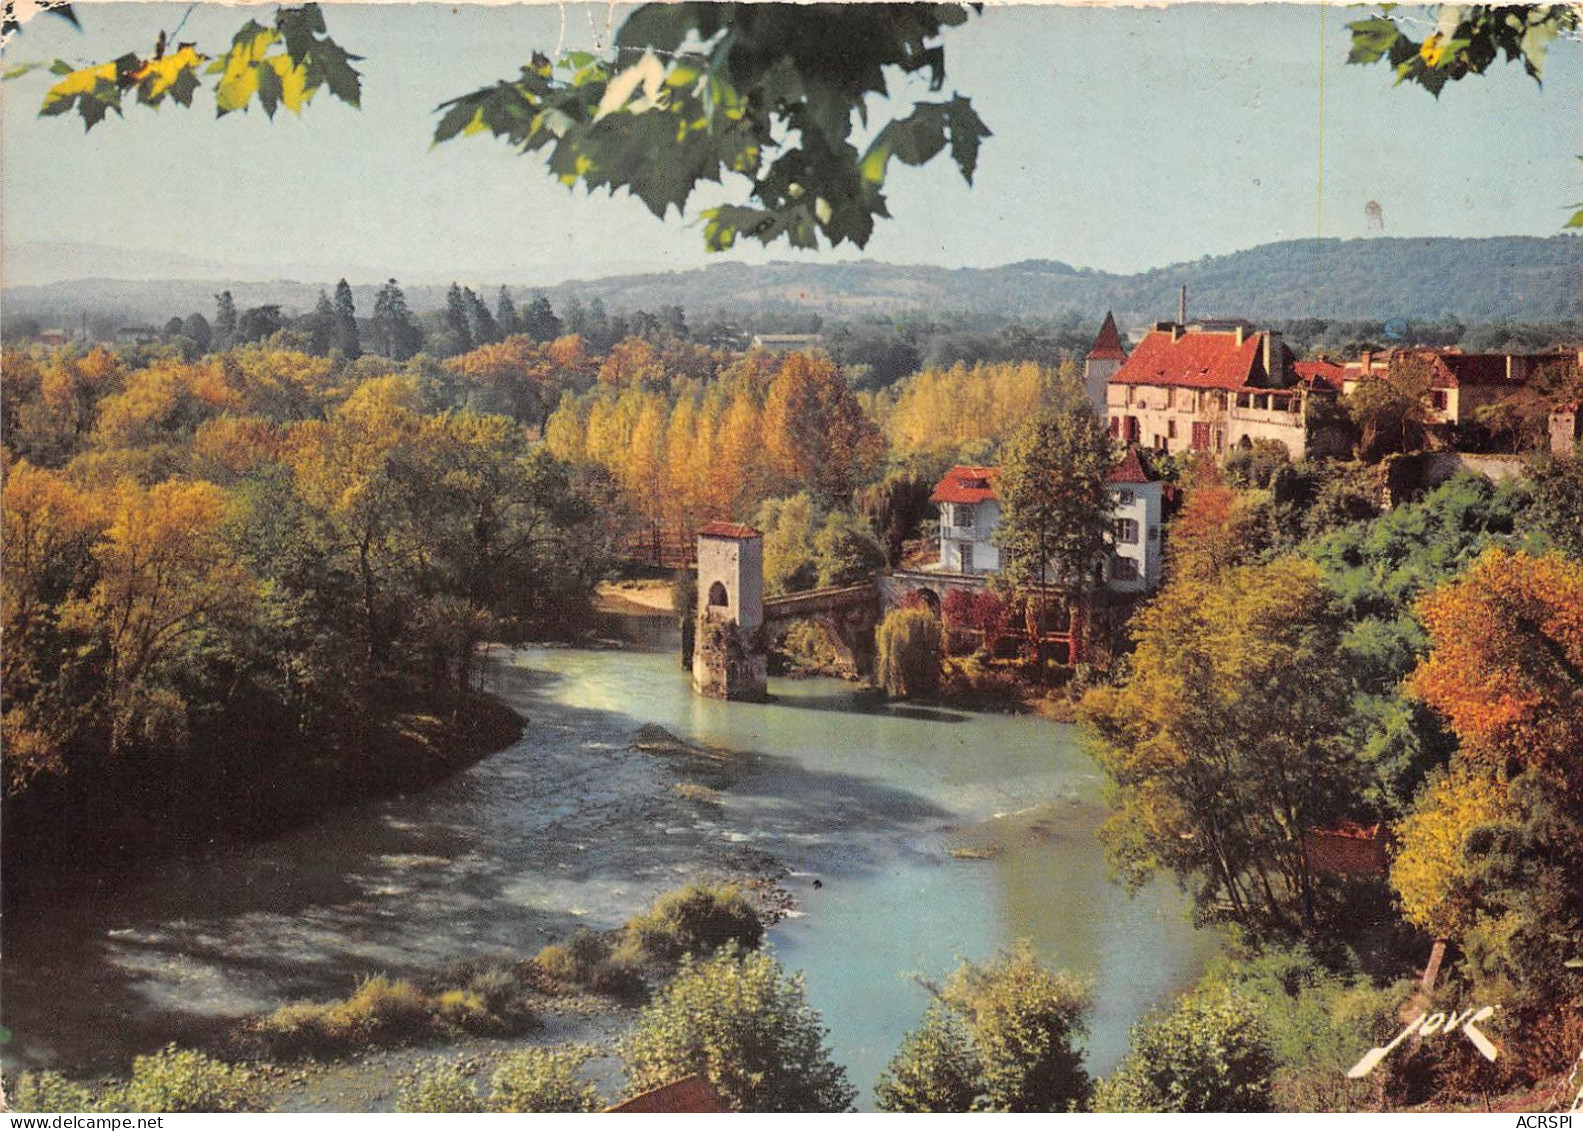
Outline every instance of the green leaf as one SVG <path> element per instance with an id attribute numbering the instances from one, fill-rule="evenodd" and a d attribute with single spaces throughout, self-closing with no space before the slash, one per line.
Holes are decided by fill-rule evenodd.
<path id="1" fill-rule="evenodd" d="M 967 184 L 972 184 L 982 140 L 994 136 L 972 106 L 970 100 L 957 95 L 947 106 L 947 121 L 950 134 L 952 157 Z"/>
<path id="2" fill-rule="evenodd" d="M 474 123 L 482 121 L 481 98 L 476 95 L 459 98 L 443 105 L 439 109 L 449 108 L 436 126 L 431 144 L 437 145 L 461 134 Z"/>
<path id="3" fill-rule="evenodd" d="M 0 75 L 0 80 L 9 80 L 19 78 L 44 65 L 38 62 L 30 62 L 14 66 Z"/>
<path id="4" fill-rule="evenodd" d="M 266 64 L 256 67 L 257 81 L 257 95 L 267 117 L 272 119 L 279 104 L 282 92 L 280 75 L 274 67 Z"/>
<path id="5" fill-rule="evenodd" d="M 310 85 L 317 86 L 321 80 L 337 98 L 356 108 L 360 108 L 361 85 L 359 72 L 350 64 L 362 58 L 346 51 L 331 40 L 327 38 L 316 42 L 312 54 L 313 65 L 309 69 Z"/>
<path id="6" fill-rule="evenodd" d="M 1376 17 L 1347 24 L 1352 33 L 1351 51 L 1346 61 L 1350 64 L 1364 64 L 1378 62 L 1402 36 L 1393 20 L 1382 17 Z"/>

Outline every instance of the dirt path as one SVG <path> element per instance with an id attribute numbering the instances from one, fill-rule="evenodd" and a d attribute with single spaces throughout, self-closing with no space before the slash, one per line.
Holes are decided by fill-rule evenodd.
<path id="1" fill-rule="evenodd" d="M 600 607 L 608 612 L 634 611 L 628 607 L 633 606 L 646 613 L 670 613 L 673 608 L 673 586 L 670 582 L 653 580 L 605 582 L 598 585 L 597 596 Z"/>

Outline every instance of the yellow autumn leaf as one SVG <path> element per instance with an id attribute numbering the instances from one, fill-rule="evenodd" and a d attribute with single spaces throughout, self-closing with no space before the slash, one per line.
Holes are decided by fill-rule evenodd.
<path id="1" fill-rule="evenodd" d="M 93 93 L 101 82 L 116 83 L 117 70 L 115 62 L 111 62 L 75 71 L 65 76 L 46 93 L 43 103 L 43 110 L 47 111 L 54 104 L 72 99 L 80 95 Z"/>
<path id="2" fill-rule="evenodd" d="M 215 92 L 217 109 L 222 113 L 245 108 L 257 91 L 258 83 L 257 67 L 268 49 L 279 37 L 278 33 L 269 29 L 260 29 L 248 43 L 235 45 L 226 58 L 224 72 Z"/>
<path id="3" fill-rule="evenodd" d="M 289 55 L 279 54 L 264 59 L 263 63 L 272 67 L 279 76 L 281 89 L 281 102 L 292 112 L 300 114 L 302 108 L 312 95 L 312 91 L 308 89 L 306 68 L 302 65 L 293 65 Z"/>
<path id="4" fill-rule="evenodd" d="M 1446 39 L 1437 32 L 1428 37 L 1420 47 L 1420 54 L 1429 67 L 1438 67 L 1445 53 Z"/>
<path id="5" fill-rule="evenodd" d="M 197 67 L 208 57 L 200 55 L 190 46 L 184 46 L 174 54 L 148 62 L 132 76 L 141 83 L 152 79 L 147 91 L 147 97 L 152 100 L 162 97 L 177 81 L 184 70 Z"/>

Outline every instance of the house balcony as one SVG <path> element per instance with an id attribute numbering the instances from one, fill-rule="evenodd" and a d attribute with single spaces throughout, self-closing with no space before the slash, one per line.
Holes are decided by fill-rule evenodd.
<path id="1" fill-rule="evenodd" d="M 942 538 L 951 541 L 988 541 L 990 532 L 976 527 L 968 526 L 949 526 L 941 525 L 940 530 Z"/>

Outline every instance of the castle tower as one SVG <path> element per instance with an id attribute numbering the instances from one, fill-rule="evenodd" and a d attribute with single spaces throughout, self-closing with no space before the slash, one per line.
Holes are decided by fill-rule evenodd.
<path id="1" fill-rule="evenodd" d="M 1122 344 L 1112 312 L 1108 311 L 1095 342 L 1085 361 L 1084 370 L 1085 389 L 1096 414 L 1103 423 L 1107 418 L 1107 392 L 1109 379 L 1121 368 L 1127 356 Z"/>
<path id="2" fill-rule="evenodd" d="M 697 543 L 697 610 L 692 672 L 695 691 L 704 696 L 729 700 L 763 701 L 767 692 L 767 660 L 762 638 L 763 610 L 763 543 L 761 533 L 745 525 L 713 521 L 699 531 Z"/>

